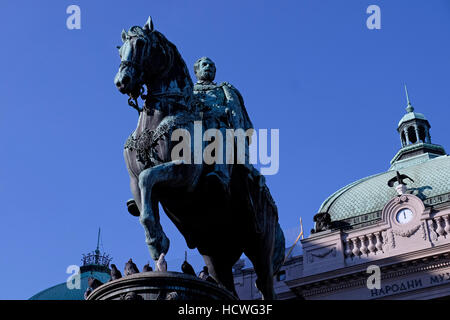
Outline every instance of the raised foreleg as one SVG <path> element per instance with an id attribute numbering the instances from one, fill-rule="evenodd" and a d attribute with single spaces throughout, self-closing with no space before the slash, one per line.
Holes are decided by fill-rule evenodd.
<path id="1" fill-rule="evenodd" d="M 184 187 L 189 188 L 196 182 L 201 172 L 201 166 L 197 165 L 187 165 L 178 160 L 159 165 L 142 171 L 139 176 L 139 186 L 141 193 L 141 206 L 140 221 L 144 228 L 146 236 L 146 240 L 152 259 L 157 261 L 162 253 L 166 254 L 169 248 L 170 241 L 165 234 L 160 223 L 158 202 L 159 200 L 154 193 L 155 186 L 161 184 L 167 187 Z"/>

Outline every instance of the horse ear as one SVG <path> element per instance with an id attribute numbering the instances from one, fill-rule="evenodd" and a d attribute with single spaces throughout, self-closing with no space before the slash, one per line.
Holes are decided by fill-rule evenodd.
<path id="1" fill-rule="evenodd" d="M 143 30 L 147 32 L 148 33 L 152 32 L 154 29 L 153 23 L 151 17 L 149 16 L 147 21 L 145 25 L 144 26 Z"/>
<path id="2" fill-rule="evenodd" d="M 122 29 L 121 37 L 123 42 L 125 42 L 127 39 L 127 34 L 124 29 L 123 31 Z"/>

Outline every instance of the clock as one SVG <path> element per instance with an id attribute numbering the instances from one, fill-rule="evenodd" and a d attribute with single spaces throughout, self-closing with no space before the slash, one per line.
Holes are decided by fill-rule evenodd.
<path id="1" fill-rule="evenodd" d="M 414 215 L 412 211 L 409 209 L 405 208 L 400 210 L 399 210 L 396 215 L 396 219 L 398 223 L 403 224 L 405 224 L 411 221 Z"/>

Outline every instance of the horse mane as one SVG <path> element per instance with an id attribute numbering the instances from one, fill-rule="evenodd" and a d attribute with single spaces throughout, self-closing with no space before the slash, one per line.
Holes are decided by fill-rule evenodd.
<path id="1" fill-rule="evenodd" d="M 127 36 L 132 37 L 143 37 L 147 38 L 148 37 L 146 33 L 144 31 L 142 27 L 138 26 L 134 26 L 130 28 L 127 33 Z"/>
<path id="2" fill-rule="evenodd" d="M 193 91 L 193 83 L 189 71 L 185 62 L 176 46 L 170 41 L 160 32 L 156 30 L 153 30 L 150 35 L 146 34 L 141 27 L 132 27 L 129 32 L 141 36 L 141 34 L 151 41 L 151 35 L 155 35 L 157 43 L 162 47 L 165 54 L 170 56 L 171 66 L 168 68 L 170 69 L 166 75 L 167 79 L 175 79 L 178 83 L 180 90 L 184 92 L 185 96 L 185 102 L 189 106 Z"/>
<path id="3" fill-rule="evenodd" d="M 180 65 L 176 66 L 178 70 L 182 72 L 186 77 L 188 79 L 188 83 L 191 88 L 193 88 L 193 83 L 188 69 L 185 62 L 176 46 L 170 41 L 161 33 L 160 32 L 155 30 L 156 31 L 152 31 L 158 38 L 159 43 L 166 46 L 166 48 L 173 52 L 173 64 L 177 63 Z"/>
<path id="4" fill-rule="evenodd" d="M 170 41 L 160 32 L 156 30 L 152 30 L 151 34 L 155 35 L 159 44 L 164 47 L 165 51 L 173 53 L 173 63 L 178 62 L 182 66 L 178 66 L 178 69 L 185 69 L 181 71 L 187 76 L 188 80 L 190 86 L 193 87 L 193 83 L 191 78 L 187 67 L 185 62 L 176 46 Z M 145 32 L 143 28 L 139 26 L 133 26 L 128 30 L 127 35 L 129 37 L 142 37 L 148 39 L 146 40 L 151 40 L 151 36 Z"/>

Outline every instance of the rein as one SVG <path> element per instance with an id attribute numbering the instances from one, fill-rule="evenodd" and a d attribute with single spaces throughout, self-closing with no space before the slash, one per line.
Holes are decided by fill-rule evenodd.
<path id="1" fill-rule="evenodd" d="M 145 109 L 147 100 L 160 100 L 166 98 L 174 97 L 183 99 L 184 97 L 185 96 L 181 93 L 177 92 L 161 92 L 146 94 L 145 96 L 144 92 L 144 88 L 145 87 L 141 86 L 139 95 L 136 99 L 130 96 L 128 100 L 128 105 L 132 107 L 137 110 L 139 114 Z M 140 108 L 137 100 L 140 96 L 144 101 L 145 99 L 144 108 Z M 177 104 L 184 107 L 184 108 L 188 107 L 183 104 L 178 102 L 174 102 Z"/>
<path id="2" fill-rule="evenodd" d="M 128 105 L 132 107 L 138 111 L 138 115 L 139 114 L 142 112 L 143 108 L 140 108 L 137 100 L 140 96 L 143 99 L 147 98 L 146 97 L 144 94 L 144 89 L 143 84 L 140 88 L 140 92 L 138 96 L 139 97 L 133 98 L 135 97 L 130 96 L 128 100 Z"/>

